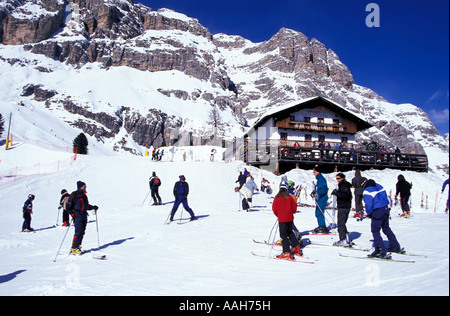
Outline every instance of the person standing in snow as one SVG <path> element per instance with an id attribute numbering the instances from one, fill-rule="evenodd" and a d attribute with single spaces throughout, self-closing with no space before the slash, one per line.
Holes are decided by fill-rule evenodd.
<path id="1" fill-rule="evenodd" d="M 188 204 L 187 197 L 189 193 L 189 186 L 184 175 L 180 175 L 179 177 L 179 181 L 175 183 L 174 187 L 173 192 L 175 198 L 175 202 L 171 212 L 170 219 L 170 221 L 173 221 L 173 218 L 180 204 L 182 204 L 186 211 L 190 214 L 191 218 L 190 220 L 192 221 L 197 219 L 194 213 Z"/>
<path id="2" fill-rule="evenodd" d="M 156 172 L 152 172 L 152 177 L 150 178 L 149 185 L 151 191 L 151 195 L 154 201 L 155 202 L 151 205 L 162 205 L 161 196 L 160 198 L 159 192 L 159 188 L 161 184 L 161 182 L 160 178 L 156 176 Z"/>
<path id="3" fill-rule="evenodd" d="M 333 244 L 334 246 L 349 247 L 352 245 L 348 238 L 348 231 L 346 225 L 350 211 L 351 207 L 352 199 L 351 184 L 345 179 L 345 175 L 343 173 L 339 173 L 335 176 L 338 183 L 338 189 L 333 190 L 331 194 L 336 196 L 337 206 L 338 211 L 337 220 L 338 230 L 339 236 L 339 240 Z"/>
<path id="4" fill-rule="evenodd" d="M 255 190 L 258 191 L 258 188 L 251 174 L 248 174 L 246 184 L 238 191 L 242 194 L 243 198 L 242 203 L 242 207 L 244 211 L 250 211 L 250 207 L 249 202 L 251 203 L 252 201 L 252 197 L 254 193 Z"/>
<path id="5" fill-rule="evenodd" d="M 62 214 L 63 222 L 62 226 L 65 227 L 65 226 L 69 226 L 69 214 L 66 209 L 66 204 L 70 195 L 67 191 L 68 190 L 63 189 L 61 192 L 61 196 L 60 201 L 58 208 L 63 210 Z"/>
<path id="6" fill-rule="evenodd" d="M 400 203 L 403 214 L 402 213 L 401 217 L 405 217 L 410 215 L 409 200 L 411 193 L 412 184 L 406 181 L 404 176 L 401 173 L 398 177 L 398 181 L 396 185 L 396 189 L 395 200 L 397 200 L 399 194 L 400 196 Z"/>
<path id="7" fill-rule="evenodd" d="M 390 210 L 389 206 L 389 202 L 386 191 L 381 185 L 371 179 L 364 182 L 363 186 L 364 188 L 364 200 L 366 213 L 371 219 L 371 230 L 373 237 L 375 250 L 372 254 L 368 255 L 369 257 L 384 258 L 389 258 L 387 252 L 394 252 L 401 253 L 402 249 L 389 225 L 389 214 Z M 381 229 L 387 237 L 389 241 L 389 245 L 387 249 L 380 234 Z"/>
<path id="8" fill-rule="evenodd" d="M 237 181 L 235 181 L 235 183 L 239 183 L 239 187 L 238 187 L 237 191 L 239 191 L 245 183 L 246 181 L 246 177 L 243 175 L 242 171 L 241 171 L 238 177 Z"/>
<path id="9" fill-rule="evenodd" d="M 31 215 L 33 212 L 33 206 L 32 202 L 35 198 L 35 194 L 29 194 L 27 199 L 24 204 L 22 211 L 23 211 L 23 217 L 24 221 L 22 227 L 22 232 L 26 232 L 35 230 L 31 227 Z"/>
<path id="10" fill-rule="evenodd" d="M 328 189 L 327 182 L 321 172 L 321 168 L 316 165 L 313 170 L 314 175 L 317 181 L 315 190 L 311 193 L 315 200 L 316 204 L 315 216 L 316 216 L 318 223 L 318 227 L 313 230 L 314 233 L 330 233 L 326 226 L 325 217 L 325 209 L 328 199 Z"/>
<path id="11" fill-rule="evenodd" d="M 446 187 L 449 183 L 449 179 L 445 180 L 442 187 L 441 194 L 443 194 Z M 447 201 L 445 212 L 448 213 L 449 203 L 450 193 L 450 189 L 449 191 L 449 195 Z"/>
<path id="12" fill-rule="evenodd" d="M 82 253 L 81 247 L 87 224 L 88 220 L 88 215 L 87 211 L 92 210 L 98 211 L 98 206 L 89 204 L 88 198 L 86 194 L 86 184 L 81 181 L 77 181 L 77 190 L 71 193 L 67 202 L 66 206 L 69 212 L 72 212 L 72 216 L 74 219 L 75 227 L 75 231 L 72 244 L 71 254 L 76 255 L 81 255 Z"/>
<path id="13" fill-rule="evenodd" d="M 363 190 L 362 183 L 367 180 L 365 177 L 362 177 L 361 172 L 358 168 L 357 170 L 355 170 L 354 178 L 352 180 L 352 185 L 354 188 L 355 206 L 355 210 L 356 212 L 355 217 L 361 217 L 364 215 L 363 208 Z"/>
<path id="14" fill-rule="evenodd" d="M 295 254 L 301 256 L 302 252 L 299 246 L 299 242 L 294 232 L 294 215 L 297 210 L 297 204 L 294 199 L 289 193 L 285 181 L 280 185 L 280 189 L 273 201 L 272 208 L 273 212 L 278 219 L 279 226 L 279 230 L 283 252 L 276 258 L 285 259 L 293 259 Z"/>

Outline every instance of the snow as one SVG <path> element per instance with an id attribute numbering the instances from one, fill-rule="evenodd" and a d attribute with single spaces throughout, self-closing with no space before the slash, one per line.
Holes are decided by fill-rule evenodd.
<path id="1" fill-rule="evenodd" d="M 443 209 L 447 193 L 440 194 L 442 179 L 434 174 L 404 172 L 406 179 L 413 182 L 412 219 L 397 218 L 398 207 L 392 211 L 391 225 L 401 244 L 408 252 L 426 254 L 427 258 L 398 256 L 405 260 L 416 260 L 414 264 L 361 260 L 339 257 L 339 253 L 362 256 L 366 253 L 330 247 L 308 246 L 303 250 L 306 256 L 318 259 L 315 264 L 306 265 L 251 256 L 251 250 L 266 255 L 277 255 L 281 250 L 254 243 L 252 239 L 267 240 L 276 220 L 271 210 L 271 197 L 263 192 L 255 196 L 254 212 L 239 212 L 239 196 L 233 190 L 239 172 L 246 166 L 259 184 L 262 176 L 269 179 L 273 188 L 277 187 L 280 177 L 237 162 L 227 163 L 219 161 L 209 162 L 210 147 L 177 148 L 173 163 L 169 161 L 169 147 L 162 162 L 153 162 L 147 157 L 93 154 L 86 156 L 80 155 L 71 167 L 45 175 L 31 175 L 6 184 L 0 184 L 0 258 L 0 295 L 71 295 L 75 289 L 84 295 L 155 295 L 230 296 L 351 295 L 370 291 L 371 295 L 449 295 L 449 220 Z M 81 257 L 68 256 L 74 228 L 53 227 L 57 220 L 60 192 L 63 188 L 73 192 L 78 180 L 86 182 L 89 201 L 99 207 L 98 214 L 90 216 L 83 245 L 84 250 L 94 250 Z M 70 154 L 39 148 L 32 144 L 17 142 L 11 150 L 0 149 L 1 166 L 7 162 L 13 161 L 22 166 L 64 158 Z M 203 216 L 199 221 L 181 225 L 176 224 L 179 218 L 187 219 L 189 214 L 180 207 L 172 224 L 163 226 L 173 205 L 172 189 L 180 174 L 184 174 L 190 186 L 189 203 L 197 216 Z M 350 217 L 348 226 L 351 236 L 360 247 L 371 248 L 370 220 L 359 222 Z M 35 194 L 32 228 L 41 229 L 35 233 L 21 233 L 21 208 L 29 193 Z M 148 192 L 148 180 L 153 170 L 162 178 L 160 193 L 165 206 L 149 206 L 150 198 L 145 199 Z M 300 207 L 294 222 L 301 232 L 317 227 L 313 207 Z M 395 188 L 397 171 L 365 171 L 363 175 L 374 179 L 390 190 Z M 311 171 L 293 170 L 287 173 L 288 178 L 307 186 L 309 194 L 314 179 Z M 313 241 L 331 244 L 338 239 L 333 236 L 304 236 Z M 194 152 L 195 159 L 183 162 L 179 153 L 189 149 Z M 331 191 L 337 185 L 332 173 L 326 176 Z M 428 208 L 420 207 L 422 190 L 428 197 Z M 93 260 L 93 254 L 107 254 L 107 260 Z M 302 202 L 313 203 L 308 195 L 302 195 Z M 60 255 L 55 255 L 67 231 Z M 434 214 L 436 191 L 438 206 Z M 96 224 L 99 228 L 98 246 Z M 354 175 L 350 172 L 346 174 L 349 179 Z"/>
<path id="2" fill-rule="evenodd" d="M 12 112 L 13 147 L 5 151 L 5 138 L 0 138 L 0 295 L 72 295 L 74 290 L 85 295 L 246 295 L 364 295 L 369 290 L 372 295 L 449 295 L 449 221 L 443 209 L 449 191 L 440 194 L 444 173 L 401 172 L 413 183 L 412 219 L 399 219 L 397 207 L 392 212 L 392 227 L 403 247 L 409 252 L 425 254 L 426 258 L 400 257 L 417 261 L 411 264 L 341 258 L 338 253 L 359 254 L 350 250 L 308 245 L 304 251 L 306 256 L 319 259 L 314 265 L 308 265 L 272 260 L 252 256 L 251 251 L 273 256 L 280 251 L 251 241 L 268 239 L 276 219 L 271 210 L 272 196 L 256 194 L 254 212 L 239 212 L 239 195 L 233 191 L 238 174 L 246 166 L 240 162 L 225 163 L 219 160 L 223 149 L 218 147 L 176 147 L 173 157 L 168 146 L 161 162 L 153 162 L 143 152 L 152 148 L 139 147 L 123 129 L 115 139 L 100 141 L 88 135 L 89 155 L 73 158 L 70 148 L 72 140 L 82 131 L 69 125 L 81 118 L 64 110 L 58 102 L 69 96 L 94 113 L 104 112 L 113 115 L 124 106 L 145 115 L 153 108 L 181 118 L 186 129 L 202 129 L 207 125 L 210 103 L 193 93 L 227 97 L 228 92 L 178 71 L 145 72 L 125 67 L 103 69 L 96 63 L 77 68 L 24 50 L 23 46 L 0 46 L 0 109 L 6 124 Z M 138 40 L 151 40 L 151 49 L 174 49 L 161 39 L 169 37 L 187 47 L 194 47 L 226 62 L 223 66 L 234 83 L 247 82 L 246 92 L 260 93 L 254 82 L 263 75 L 259 72 L 245 72 L 238 69 L 268 56 L 260 53 L 244 54 L 244 50 L 259 45 L 239 37 L 219 35 L 221 41 L 243 41 L 239 49 L 217 49 L 205 38 L 177 31 L 146 31 Z M 84 249 L 93 251 L 80 258 L 68 256 L 74 228 L 53 227 L 62 218 L 57 209 L 62 188 L 73 191 L 78 180 L 86 181 L 90 202 L 99 206 L 98 216 L 91 215 L 83 245 Z M 200 220 L 186 225 L 163 225 L 173 205 L 172 188 L 182 173 L 190 185 L 189 203 Z M 350 217 L 348 227 L 356 243 L 363 248 L 371 248 L 370 221 L 358 222 Z M 44 89 L 58 92 L 49 106 L 20 94 L 25 84 L 42 85 Z M 30 192 L 36 195 L 32 225 L 37 233 L 21 233 L 23 203 Z M 153 170 L 162 178 L 161 196 L 165 205 L 149 206 L 148 180 Z M 300 207 L 294 222 L 301 232 L 317 227 L 313 207 Z M 375 179 L 389 191 L 394 190 L 399 171 L 364 171 L 364 176 Z M 374 100 L 372 105 L 387 119 L 405 110 L 414 111 L 414 106 L 393 106 Z M 309 194 L 314 177 L 310 171 L 294 170 L 287 173 L 288 178 L 307 187 Z M 448 163 L 448 154 L 433 146 L 424 147 L 433 165 Z M 294 81 L 294 76 L 266 70 L 265 74 L 281 87 Z M 258 184 L 264 176 L 277 189 L 280 177 L 248 166 Z M 161 10 L 156 13 L 188 23 L 197 23 L 195 19 L 169 10 Z M 189 92 L 185 101 L 161 94 L 159 90 L 180 90 Z M 134 156 L 124 151 L 116 152 L 111 149 L 124 138 L 127 146 L 143 156 Z M 308 236 L 309 240 L 332 244 L 336 236 Z M 261 109 L 267 105 L 266 98 L 251 101 L 248 110 Z M 236 120 L 229 109 L 221 114 L 224 122 L 236 127 Z M 26 6 L 32 16 L 43 14 L 31 3 Z M 336 185 L 335 174 L 326 175 L 331 191 Z M 107 254 L 108 261 L 92 260 L 93 253 Z M 423 125 L 420 115 L 416 115 L 409 125 Z M 187 212 L 180 207 L 175 218 L 187 218 Z M 59 36 L 75 36 L 70 28 L 66 28 Z M 211 148 L 216 148 L 215 162 L 209 162 Z M 66 231 L 66 237 L 57 260 L 53 262 Z M 303 195 L 303 202 L 312 204 L 311 197 Z M 355 98 L 363 100 L 357 93 L 348 93 Z M 80 27 L 72 20 L 71 27 Z M 352 171 L 345 174 L 351 180 Z M 129 41 L 126 47 L 134 47 Z"/>

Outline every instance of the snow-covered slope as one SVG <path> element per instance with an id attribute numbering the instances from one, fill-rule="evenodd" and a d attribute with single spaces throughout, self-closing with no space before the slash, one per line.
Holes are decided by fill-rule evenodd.
<path id="1" fill-rule="evenodd" d="M 251 250 L 266 255 L 276 255 L 280 250 L 253 243 L 252 239 L 265 240 L 269 238 L 276 219 L 271 210 L 272 198 L 264 193 L 254 196 L 254 212 L 238 212 L 240 200 L 233 189 L 239 172 L 246 166 L 241 163 L 209 162 L 210 147 L 190 147 L 198 161 L 182 161 L 178 153 L 174 161 L 152 162 L 150 157 L 125 156 L 79 155 L 71 167 L 46 175 L 30 175 L 5 184 L 0 184 L 0 258 L 0 295 L 70 295 L 76 290 L 86 295 L 352 295 L 369 291 L 373 295 L 449 295 L 449 216 L 443 213 L 447 191 L 441 197 L 440 189 L 443 179 L 433 174 L 404 173 L 407 180 L 413 182 L 412 219 L 397 218 L 398 207 L 393 208 L 391 225 L 401 244 L 408 252 L 424 254 L 427 258 L 396 256 L 405 260 L 415 260 L 414 264 L 351 259 L 339 257 L 339 253 L 363 256 L 367 253 L 329 247 L 307 246 L 304 250 L 305 255 L 319 260 L 312 265 L 259 258 L 251 255 Z M 74 190 L 77 180 L 85 181 L 90 202 L 99 206 L 98 215 L 90 215 L 83 248 L 93 251 L 79 258 L 68 256 L 74 228 L 52 227 L 59 221 L 57 208 L 61 189 Z M 14 161 L 22 167 L 41 161 L 49 162 L 67 158 L 70 154 L 44 150 L 31 144 L 19 142 L 8 152 L 0 148 L 0 175 L 5 161 Z M 173 205 L 172 189 L 180 174 L 184 174 L 190 186 L 189 204 L 201 220 L 183 225 L 177 224 L 179 218 L 188 219 L 187 213 L 180 207 L 171 225 L 163 225 Z M 359 222 L 350 217 L 348 224 L 351 237 L 360 247 L 371 248 L 370 220 Z M 29 192 L 36 195 L 32 225 L 38 231 L 34 233 L 21 233 L 22 218 L 21 209 Z M 161 206 L 150 206 L 150 197 L 145 199 L 148 192 L 148 179 L 154 170 L 162 179 L 160 194 L 165 204 Z M 294 222 L 301 232 L 317 227 L 313 207 L 300 207 Z M 390 191 L 395 188 L 397 171 L 368 171 L 363 174 L 379 182 Z M 286 175 L 298 184 L 307 185 L 309 194 L 314 179 L 311 171 L 293 170 Z M 265 176 L 275 189 L 281 178 L 250 167 L 257 183 Z M 329 244 L 336 242 L 336 236 L 305 236 L 309 240 Z M 333 174 L 325 175 L 331 189 L 336 186 Z M 103 261 L 93 259 L 93 253 L 107 254 L 107 260 Z M 302 195 L 302 203 L 313 203 L 308 195 Z M 67 231 L 60 255 L 55 255 Z M 421 207 L 422 191 L 428 198 Z M 346 177 L 351 178 L 353 172 L 348 172 Z"/>

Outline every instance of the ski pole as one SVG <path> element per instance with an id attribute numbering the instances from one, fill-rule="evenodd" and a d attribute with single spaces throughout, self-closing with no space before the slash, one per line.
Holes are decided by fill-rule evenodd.
<path id="1" fill-rule="evenodd" d="M 170 211 L 167 218 L 166 219 L 163 225 L 167 225 L 166 224 L 168 221 L 172 211 Z"/>
<path id="2" fill-rule="evenodd" d="M 276 225 L 275 232 L 273 236 L 269 253 L 269 258 L 271 255 L 271 253 L 274 246 L 276 236 L 278 229 L 278 225 Z M 278 220 L 277 221 L 278 223 Z"/>
<path id="3" fill-rule="evenodd" d="M 98 221 L 97 210 L 95 210 L 96 222 L 97 236 L 98 244 L 98 248 L 100 249 L 99 234 Z"/>
<path id="4" fill-rule="evenodd" d="M 56 225 L 57 227 L 59 223 L 59 220 L 60 208 L 58 208 L 57 218 Z"/>
<path id="5" fill-rule="evenodd" d="M 318 208 L 324 217 L 325 221 L 327 221 L 325 214 L 325 213 L 333 220 L 331 217 L 331 216 L 325 209 L 325 212 L 322 210 L 317 201 L 316 199 L 315 202 L 315 203 Z M 327 223 L 331 224 L 330 222 Z"/>
<path id="6" fill-rule="evenodd" d="M 144 200 L 140 206 L 141 207 L 142 207 L 148 197 L 149 193 L 150 195 L 151 190 L 150 189 L 146 196 Z"/>
<path id="7" fill-rule="evenodd" d="M 184 210 L 184 206 L 182 204 L 181 211 L 179 221 L 180 225 L 181 224 L 183 211 Z"/>
<path id="8" fill-rule="evenodd" d="M 52 261 L 56 262 L 57 256 L 58 256 L 64 242 L 70 227 L 71 227 L 71 224 L 73 224 L 73 219 L 72 217 L 70 224 L 69 224 L 65 233 L 63 239 L 57 252 L 54 260 Z"/>
<path id="9" fill-rule="evenodd" d="M 268 242 L 270 242 L 272 235 L 272 233 L 274 229 L 276 224 L 277 224 L 278 220 L 279 219 L 276 219 L 274 225 L 273 225 L 268 238 L 267 241 Z"/>

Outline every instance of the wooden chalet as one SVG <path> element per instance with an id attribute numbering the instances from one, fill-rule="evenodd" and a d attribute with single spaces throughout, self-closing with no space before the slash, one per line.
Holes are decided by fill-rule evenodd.
<path id="1" fill-rule="evenodd" d="M 334 102 L 322 97 L 313 97 L 280 107 L 268 112 L 247 131 L 241 140 L 234 142 L 224 154 L 226 162 L 233 159 L 242 160 L 251 165 L 259 166 L 277 173 L 283 173 L 293 168 L 310 169 L 319 163 L 328 172 L 333 172 L 334 170 L 345 171 L 357 168 L 362 170 L 390 168 L 404 170 L 428 171 L 428 161 L 426 155 L 388 152 L 375 152 L 367 151 L 364 145 L 356 143 L 356 133 L 372 127 L 372 125 Z"/>

